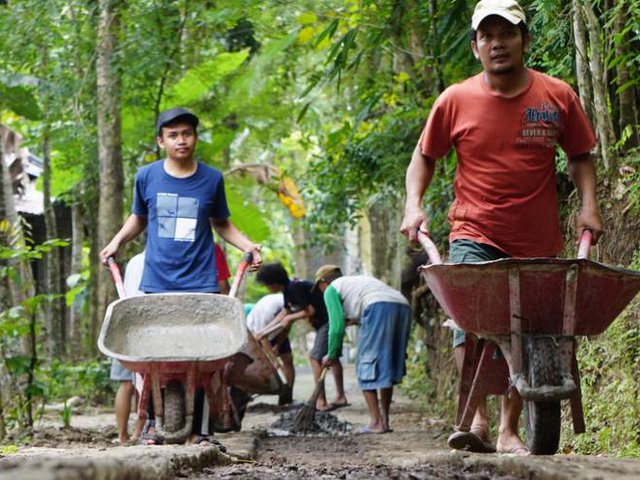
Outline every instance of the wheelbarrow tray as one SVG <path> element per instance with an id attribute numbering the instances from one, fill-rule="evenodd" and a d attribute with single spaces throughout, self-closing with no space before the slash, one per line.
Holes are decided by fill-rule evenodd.
<path id="1" fill-rule="evenodd" d="M 247 340 L 247 334 L 242 303 L 238 299 L 222 295 L 201 293 L 165 293 L 126 298 L 111 303 L 108 307 L 98 341 L 98 346 L 101 352 L 117 359 L 130 366 L 161 362 L 168 366 L 174 362 L 208 362 L 213 366 L 214 361 L 228 357 L 242 349 Z"/>
<path id="2" fill-rule="evenodd" d="M 508 258 L 488 262 L 428 265 L 420 268 L 428 286 L 444 310 L 464 331 L 484 335 L 507 335 L 511 331 L 509 273 L 515 269 L 519 276 L 519 284 L 521 332 L 527 334 L 562 334 L 563 318 L 567 272 L 573 266 L 577 267 L 577 294 L 575 310 L 576 320 L 575 335 L 598 335 L 606 329 L 640 290 L 640 272 L 609 266 L 583 259 L 555 259 L 545 258 L 521 259 Z"/>

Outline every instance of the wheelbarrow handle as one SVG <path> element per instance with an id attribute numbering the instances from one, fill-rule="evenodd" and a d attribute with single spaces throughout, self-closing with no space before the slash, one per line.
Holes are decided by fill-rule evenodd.
<path id="1" fill-rule="evenodd" d="M 112 256 L 107 258 L 106 263 L 110 271 L 112 277 L 115 284 L 118 295 L 120 299 L 126 298 L 126 293 L 123 280 L 120 269 L 114 257 Z"/>
<path id="2" fill-rule="evenodd" d="M 588 259 L 589 257 L 590 250 L 592 243 L 592 238 L 593 236 L 591 230 L 586 229 L 582 232 L 580 240 L 577 257 L 579 259 Z"/>
<path id="3" fill-rule="evenodd" d="M 428 255 L 431 264 L 436 265 L 443 263 L 439 253 L 436 246 L 428 235 L 428 234 L 422 231 L 418 230 L 417 235 L 418 242 L 419 242 Z"/>
<path id="4" fill-rule="evenodd" d="M 236 298 L 237 294 L 245 273 L 248 268 L 253 262 L 253 252 L 246 252 L 243 257 L 237 269 L 235 277 L 232 285 L 228 295 L 231 297 Z"/>

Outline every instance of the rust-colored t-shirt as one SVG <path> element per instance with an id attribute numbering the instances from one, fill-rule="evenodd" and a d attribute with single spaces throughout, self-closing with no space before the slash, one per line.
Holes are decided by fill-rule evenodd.
<path id="1" fill-rule="evenodd" d="M 450 241 L 462 238 L 492 245 L 514 257 L 554 256 L 562 250 L 555 177 L 555 148 L 558 144 L 569 157 L 589 152 L 597 145 L 592 127 L 582 108 L 577 96 L 567 83 L 530 69 L 530 84 L 524 92 L 514 98 L 505 98 L 489 90 L 481 73 L 444 91 L 434 105 L 419 142 L 423 154 L 433 159 L 444 157 L 452 147 L 456 150 L 458 162 L 454 182 L 455 199 L 449 211 Z"/>

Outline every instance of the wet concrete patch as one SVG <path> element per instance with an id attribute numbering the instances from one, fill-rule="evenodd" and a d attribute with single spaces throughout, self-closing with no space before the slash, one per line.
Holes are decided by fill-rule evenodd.
<path id="1" fill-rule="evenodd" d="M 336 416 L 328 412 L 315 412 L 313 424 L 303 432 L 295 432 L 296 419 L 300 413 L 300 409 L 296 410 L 290 411 L 281 414 L 279 418 L 270 426 L 269 433 L 276 436 L 290 435 L 301 436 L 309 435 L 313 436 L 334 435 L 345 435 L 351 432 L 353 428 L 349 422 L 342 421 Z"/>

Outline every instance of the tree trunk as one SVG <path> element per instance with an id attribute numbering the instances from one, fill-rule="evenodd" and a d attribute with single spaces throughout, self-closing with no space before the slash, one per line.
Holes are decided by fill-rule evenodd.
<path id="1" fill-rule="evenodd" d="M 372 266 L 371 274 L 396 289 L 400 290 L 401 276 L 401 271 L 406 259 L 402 237 L 399 233 L 399 226 L 401 222 L 400 214 L 403 210 L 400 200 L 396 198 L 392 199 L 379 197 L 374 199 L 368 210 L 369 221 L 371 230 L 370 243 Z"/>
<path id="2" fill-rule="evenodd" d="M 628 62 L 621 61 L 616 64 L 616 72 L 617 76 L 616 81 L 617 87 L 622 89 L 619 93 L 619 116 L 618 123 L 620 131 L 620 136 L 624 135 L 625 129 L 630 128 L 631 130 L 629 136 L 622 146 L 623 151 L 627 151 L 640 145 L 640 140 L 638 130 L 638 113 L 636 105 L 636 91 L 634 85 L 628 85 L 624 87 L 631 79 L 628 68 Z M 625 19 L 623 10 L 619 4 L 615 13 L 614 32 L 616 56 L 624 58 L 630 54 L 629 47 L 630 40 L 628 34 L 622 34 L 625 27 Z"/>
<path id="3" fill-rule="evenodd" d="M 574 0 L 572 6 L 573 28 L 574 40 L 576 48 L 576 52 L 575 56 L 576 62 L 576 71 L 579 93 L 582 105 L 589 118 L 594 119 L 595 117 L 593 95 L 593 89 L 589 67 L 588 51 L 587 53 L 588 44 L 586 28 L 584 17 L 582 13 L 580 0 Z"/>
<path id="4" fill-rule="evenodd" d="M 97 93 L 98 101 L 97 116 L 100 175 L 97 246 L 101 248 L 106 245 L 117 231 L 123 221 L 123 174 L 122 159 L 120 101 L 120 81 L 115 63 L 118 37 L 120 3 L 116 0 L 99 0 L 99 17 L 97 41 Z M 97 301 L 91 328 L 91 344 L 95 345 L 100 324 L 109 301 L 115 298 L 115 292 L 106 270 L 101 268 L 98 270 Z M 92 261 L 97 261 L 97 252 L 94 251 Z"/>
<path id="5" fill-rule="evenodd" d="M 60 304 L 60 300 L 56 299 L 46 304 L 44 310 L 46 328 L 47 348 L 49 358 L 64 358 L 64 328 L 63 309 Z M 45 227 L 47 240 L 55 239 L 57 230 L 55 214 L 51 199 L 51 166 L 50 143 L 50 124 L 45 124 L 42 145 L 44 167 L 42 176 L 43 180 L 44 212 Z M 60 251 L 57 247 L 45 254 L 43 260 L 45 275 L 44 293 L 50 295 L 59 294 L 58 282 L 60 267 Z"/>
<path id="6" fill-rule="evenodd" d="M 79 202 L 75 201 L 71 208 L 72 222 L 71 255 L 71 260 L 70 275 L 79 275 L 82 270 L 83 247 L 84 241 L 84 226 L 82 216 L 82 208 Z M 82 333 L 83 331 L 81 321 L 83 317 L 83 307 L 78 300 L 74 300 L 73 304 L 69 308 L 69 322 L 66 329 L 68 337 L 68 351 L 72 359 L 77 359 L 81 358 Z"/>
<path id="7" fill-rule="evenodd" d="M 601 156 L 605 167 L 610 175 L 615 175 L 617 168 L 616 156 L 612 148 L 615 139 L 612 121 L 608 109 L 607 82 L 605 65 L 601 42 L 602 32 L 597 18 L 591 6 L 583 1 L 581 6 L 589 39 L 589 64 L 592 77 L 594 108 L 594 115 L 593 119 L 598 137 Z"/>

